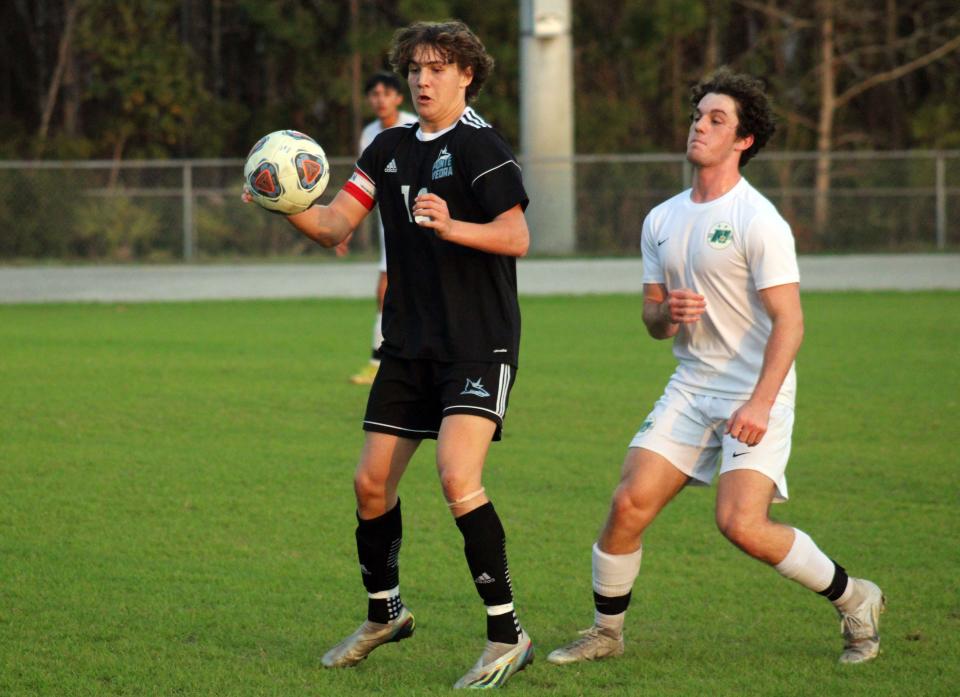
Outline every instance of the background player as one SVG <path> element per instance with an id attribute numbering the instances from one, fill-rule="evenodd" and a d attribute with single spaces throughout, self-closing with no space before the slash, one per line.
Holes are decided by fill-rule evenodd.
<path id="1" fill-rule="evenodd" d="M 359 149 L 360 154 L 372 143 L 376 136 L 385 129 L 414 123 L 418 120 L 415 115 L 400 109 L 403 101 L 402 86 L 397 74 L 380 70 L 369 77 L 364 88 L 368 103 L 377 118 L 365 126 L 361 134 Z M 381 358 L 380 347 L 383 341 L 382 326 L 383 303 L 387 285 L 386 258 L 383 223 L 378 210 L 377 221 L 380 254 L 378 279 L 376 290 L 377 311 L 372 333 L 372 351 L 370 361 L 349 379 L 354 384 L 371 384 L 379 366 Z M 336 247 L 337 256 L 343 256 L 348 252 L 349 238 Z"/>
<path id="2" fill-rule="evenodd" d="M 419 118 L 414 127 L 385 129 L 361 155 L 353 175 L 329 206 L 315 206 L 288 219 L 303 234 L 328 248 L 342 242 L 378 203 L 385 228 L 388 285 L 384 303 L 382 361 L 370 391 L 364 423 L 366 438 L 354 478 L 358 524 L 356 535 L 361 577 L 368 594 L 367 622 L 322 657 L 325 667 L 353 666 L 382 644 L 410 637 L 416 623 L 400 599 L 398 556 L 403 532 L 398 484 L 422 438 L 437 438 L 437 467 L 443 491 L 463 538 L 467 565 L 486 610 L 487 645 L 478 661 L 454 687 L 499 686 L 533 659 L 533 645 L 516 618 L 502 524 L 482 485 L 483 466 L 491 440 L 499 440 L 519 353 L 520 317 L 517 299 L 515 257 L 525 255 L 530 239 L 524 215 L 527 199 L 518 164 L 505 140 L 466 104 L 478 93 L 494 65 L 478 38 L 461 22 L 413 24 L 395 34 L 390 62 L 407 80 Z"/>
<path id="3" fill-rule="evenodd" d="M 881 590 L 870 581 L 848 577 L 844 569 L 825 555 L 804 532 L 772 521 L 768 516 L 771 500 L 788 498 L 784 473 L 791 446 L 795 384 L 794 361 L 804 332 L 792 231 L 774 207 L 740 175 L 740 170 L 774 133 L 773 112 L 759 80 L 722 70 L 695 87 L 686 158 L 695 166 L 693 187 L 651 210 L 642 230 L 644 300 L 642 321 L 655 339 L 673 338 L 678 365 L 662 396 L 631 443 L 605 525 L 593 550 L 594 626 L 570 644 L 551 653 L 547 660 L 560 664 L 619 655 L 623 652 L 623 623 L 633 584 L 640 568 L 643 532 L 667 503 L 689 483 L 710 483 L 719 464 L 716 522 L 722 533 L 743 551 L 831 601 L 840 613 L 845 645 L 840 661 L 853 664 L 874 658 L 879 652 L 878 617 L 885 604 Z"/>

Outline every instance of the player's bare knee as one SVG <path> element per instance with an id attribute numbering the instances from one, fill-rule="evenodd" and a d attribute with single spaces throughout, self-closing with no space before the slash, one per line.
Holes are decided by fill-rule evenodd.
<path id="1" fill-rule="evenodd" d="M 442 491 L 447 501 L 456 501 L 466 493 L 469 486 L 462 474 L 458 472 L 453 468 L 444 467 L 442 463 L 437 463 L 438 474 Z"/>
<path id="2" fill-rule="evenodd" d="M 715 522 L 718 529 L 724 537 L 731 541 L 736 537 L 738 524 L 735 512 L 731 510 L 725 510 L 718 507 L 715 513 Z"/>
<path id="3" fill-rule="evenodd" d="M 735 513 L 723 514 L 718 510 L 716 518 L 717 527 L 727 540 L 745 552 L 752 555 L 756 553 L 757 538 L 764 522 L 750 517 L 739 515 Z"/>
<path id="4" fill-rule="evenodd" d="M 448 503 L 453 503 L 464 502 L 467 496 L 481 488 L 474 483 L 469 482 L 464 479 L 452 476 L 448 477 L 441 476 L 441 485 L 444 496 Z"/>
<path id="5" fill-rule="evenodd" d="M 652 516 L 652 507 L 646 504 L 642 496 L 623 486 L 619 486 L 614 493 L 611 505 L 611 518 L 617 528 L 639 534 L 649 523 Z"/>
<path id="6" fill-rule="evenodd" d="M 382 477 L 373 476 L 369 472 L 363 471 L 358 471 L 354 477 L 354 490 L 358 503 L 363 503 L 369 501 L 385 498 L 387 493 L 387 479 Z"/>

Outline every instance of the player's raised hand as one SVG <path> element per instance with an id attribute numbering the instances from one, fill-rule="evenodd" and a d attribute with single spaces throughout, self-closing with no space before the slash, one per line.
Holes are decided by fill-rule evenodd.
<path id="1" fill-rule="evenodd" d="M 726 425 L 725 433 L 748 446 L 755 446 L 761 441 L 767 431 L 770 411 L 769 407 L 751 400 L 747 402 L 733 412 Z"/>
<path id="2" fill-rule="evenodd" d="M 252 203 L 254 199 L 251 194 L 248 185 L 244 183 L 240 197 L 242 202 L 247 203 Z"/>
<path id="3" fill-rule="evenodd" d="M 694 323 L 698 321 L 705 310 L 706 305 L 704 296 L 689 289 L 673 289 L 668 292 L 668 296 L 664 304 L 667 315 L 671 323 Z"/>
<path id="4" fill-rule="evenodd" d="M 429 193 L 424 193 L 417 196 L 414 200 L 413 212 L 414 218 L 418 225 L 433 229 L 438 237 L 443 238 L 451 232 L 452 222 L 446 201 L 435 194 Z"/>

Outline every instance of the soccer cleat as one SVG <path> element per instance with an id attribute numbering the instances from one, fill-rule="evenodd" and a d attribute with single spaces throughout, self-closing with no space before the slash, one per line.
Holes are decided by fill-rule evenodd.
<path id="1" fill-rule="evenodd" d="M 377 374 L 379 367 L 379 362 L 370 362 L 357 373 L 351 376 L 349 380 L 352 384 L 361 385 L 368 385 L 372 384 Z"/>
<path id="2" fill-rule="evenodd" d="M 507 644 L 488 641 L 484 653 L 473 668 L 469 671 L 454 684 L 454 689 L 490 689 L 500 687 L 514 674 L 523 670 L 533 662 L 534 652 L 532 641 L 525 631 L 521 631 L 517 645 Z M 508 647 L 507 651 L 495 658 L 488 657 Z"/>
<path id="3" fill-rule="evenodd" d="M 610 657 L 616 657 L 622 655 L 624 651 L 624 641 L 622 633 L 616 635 L 610 630 L 594 625 L 588 629 L 580 631 L 581 637 L 568 644 L 553 651 L 547 657 L 548 662 L 559 665 L 569 664 L 576 662 L 597 660 Z"/>
<path id="4" fill-rule="evenodd" d="M 841 629 L 844 639 L 844 650 L 839 659 L 839 663 L 850 664 L 861 663 L 875 658 L 879 653 L 880 646 L 879 627 L 879 616 L 885 609 L 885 596 L 877 585 L 865 579 L 851 579 L 851 582 L 858 584 L 862 599 L 857 607 L 849 613 L 838 610 L 841 620 Z"/>
<path id="5" fill-rule="evenodd" d="M 373 622 L 367 620 L 352 634 L 328 651 L 322 658 L 322 663 L 326 668 L 349 667 L 354 666 L 365 659 L 371 652 L 382 644 L 401 641 L 413 635 L 415 628 L 415 619 L 406 607 L 402 607 L 398 617 L 392 622 L 385 624 Z"/>

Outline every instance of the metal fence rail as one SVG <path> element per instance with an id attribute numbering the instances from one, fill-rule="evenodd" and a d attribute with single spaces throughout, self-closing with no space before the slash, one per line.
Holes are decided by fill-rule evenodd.
<path id="1" fill-rule="evenodd" d="M 319 248 L 295 235 L 281 217 L 239 203 L 242 159 L 197 159 L 191 160 L 0 161 L 0 259 L 85 259 L 111 261 L 154 261 L 306 255 L 319 253 Z M 816 152 L 775 152 L 759 154 L 744 170 L 744 175 L 776 204 L 793 228 L 800 252 L 929 251 L 960 247 L 960 150 L 832 153 L 830 157 L 831 185 L 825 196 L 829 213 L 825 227 L 816 225 L 814 210 L 818 194 L 815 188 Z M 641 223 L 649 209 L 689 185 L 690 167 L 681 154 L 576 155 L 571 161 L 576 177 L 576 254 L 620 256 L 638 254 Z M 331 158 L 331 185 L 322 200 L 328 202 L 350 174 L 353 158 Z M 361 252 L 371 249 L 370 231 L 358 235 L 354 247 Z M 549 158 L 523 160 L 525 164 L 551 163 Z"/>

